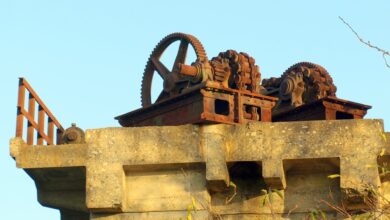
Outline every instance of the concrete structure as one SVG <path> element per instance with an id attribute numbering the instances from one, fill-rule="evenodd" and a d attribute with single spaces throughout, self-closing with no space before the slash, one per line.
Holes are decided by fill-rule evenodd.
<path id="1" fill-rule="evenodd" d="M 79 220 L 186 219 L 190 216 L 194 219 L 302 219 L 320 210 L 330 217 L 343 218 L 342 214 L 338 213 L 326 204 L 343 205 L 347 211 L 360 210 L 367 207 L 367 198 L 378 202 L 379 206 L 388 205 L 385 200 L 390 197 L 390 188 L 387 163 L 390 159 L 390 134 L 384 132 L 382 120 L 339 120 L 335 121 L 323 121 L 266 123 L 262 122 L 243 125 L 197 125 L 127 128 L 107 128 L 86 130 L 86 144 L 77 144 L 42 146 L 27 146 L 21 138 L 11 139 L 11 155 L 15 158 L 17 167 L 22 168 L 34 179 L 38 192 L 38 200 L 42 205 L 59 209 L 63 220 Z M 338 173 L 340 178 L 327 178 Z"/>

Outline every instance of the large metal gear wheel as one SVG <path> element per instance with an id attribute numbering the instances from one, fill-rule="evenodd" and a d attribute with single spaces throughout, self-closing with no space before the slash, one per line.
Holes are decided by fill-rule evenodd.
<path id="1" fill-rule="evenodd" d="M 155 70 L 164 82 L 163 89 L 155 102 L 160 102 L 176 95 L 180 93 L 182 89 L 190 86 L 190 79 L 187 77 L 183 77 L 178 75 L 179 64 L 185 64 L 189 44 L 193 47 L 197 58 L 196 62 L 209 62 L 205 51 L 202 45 L 198 39 L 191 35 L 182 33 L 172 33 L 161 40 L 156 46 L 152 52 L 147 62 L 143 75 L 141 91 L 141 100 L 143 108 L 153 104 L 151 98 L 151 88 Z M 164 52 L 170 45 L 176 41 L 180 41 L 178 52 L 171 70 L 166 67 L 160 60 L 161 57 Z"/>

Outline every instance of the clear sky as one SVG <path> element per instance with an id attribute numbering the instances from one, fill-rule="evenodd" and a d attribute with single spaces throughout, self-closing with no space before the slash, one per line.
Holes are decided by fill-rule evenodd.
<path id="1" fill-rule="evenodd" d="M 189 1 L 64 1 L 40 1 L 0 0 L 0 94 L 1 100 L 0 125 L 0 208 L 2 219 L 60 219 L 58 211 L 40 206 L 36 198 L 35 184 L 22 169 L 16 169 L 14 160 L 9 156 L 9 139 L 14 136 L 18 77 L 25 76 L 65 128 L 75 121 L 82 129 L 119 126 L 113 117 L 140 107 L 140 85 L 144 67 L 151 51 L 161 38 L 172 32 L 190 33 L 198 37 L 203 44 L 210 58 L 228 49 L 246 52 L 256 59 L 264 78 L 278 76 L 292 64 L 302 61 L 310 61 L 324 66 L 331 74 L 338 88 L 337 97 L 372 105 L 367 118 L 381 118 L 385 120 L 386 128 L 390 130 L 389 96 L 390 70 L 385 67 L 381 54 L 361 44 L 351 32 L 337 17 L 341 16 L 349 22 L 362 37 L 385 49 L 390 50 L 390 0 L 377 1 L 341 0 L 317 2 L 311 1 Z M 162 86 L 155 85 L 154 92 Z"/>

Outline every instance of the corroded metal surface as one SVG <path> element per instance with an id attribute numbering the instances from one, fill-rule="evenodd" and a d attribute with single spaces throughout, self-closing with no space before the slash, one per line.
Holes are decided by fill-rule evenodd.
<path id="1" fill-rule="evenodd" d="M 161 40 L 154 49 L 147 63 L 142 83 L 141 98 L 143 108 L 115 117 L 122 126 L 175 125 L 194 123 L 245 123 L 253 121 L 273 121 L 319 120 L 352 119 L 363 118 L 370 106 L 365 105 L 336 98 L 336 87 L 328 71 L 320 65 L 308 62 L 301 62 L 289 67 L 279 78 L 264 79 L 260 85 L 261 73 L 253 58 L 245 53 L 228 50 L 209 60 L 203 47 L 199 40 L 191 35 L 180 33 L 173 33 Z M 175 41 L 180 41 L 179 49 L 171 69 L 165 66 L 160 59 L 165 50 Z M 154 103 L 151 99 L 151 86 L 155 71 L 163 80 L 163 89 Z M 189 65 L 186 64 L 186 57 L 189 46 L 193 47 L 197 59 Z"/>
<path id="2" fill-rule="evenodd" d="M 284 108 L 288 106 L 297 107 L 320 99 L 329 96 L 336 97 L 336 87 L 333 83 L 333 80 L 329 73 L 321 66 L 317 64 L 306 62 L 302 62 L 294 65 L 289 68 L 283 73 L 281 77 L 277 78 L 264 79 L 262 84 L 267 90 L 267 94 L 274 96 L 279 98 L 278 107 L 275 108 Z"/>
<path id="3" fill-rule="evenodd" d="M 273 110 L 272 117 L 274 121 L 288 121 L 311 120 L 325 120 L 348 119 L 358 119 L 363 118 L 370 106 L 341 99 L 336 98 L 336 87 L 331 76 L 325 68 L 317 64 L 306 62 L 300 62 L 290 67 L 278 78 L 273 77 L 262 81 L 262 86 L 266 89 L 264 94 L 279 98 L 278 102 Z"/>
<path id="4" fill-rule="evenodd" d="M 363 118 L 370 106 L 344 100 L 336 98 L 336 88 L 330 75 L 325 68 L 317 64 L 306 62 L 301 62 L 289 67 L 279 78 L 264 79 L 260 85 L 261 74 L 254 58 L 245 53 L 232 50 L 228 50 L 209 60 L 202 44 L 197 38 L 191 35 L 182 33 L 173 33 L 162 39 L 153 50 L 147 62 L 142 79 L 141 96 L 142 108 L 116 117 L 122 126 L 178 125 L 196 123 L 223 123 L 230 124 L 260 121 L 266 122 L 275 121 L 318 120 L 357 119 Z M 63 128 L 29 85 L 25 79 L 21 78 L 19 88 L 16 137 L 23 137 L 23 120 L 27 118 L 27 144 L 33 144 L 35 131 L 39 143 L 53 144 L 56 134 L 58 141 L 71 143 L 82 140 L 81 132 L 75 131 L 65 135 Z M 173 64 L 172 68 L 168 68 L 161 59 L 164 52 L 175 42 L 180 42 Z M 161 77 L 163 81 L 163 88 L 154 102 L 151 97 L 153 77 Z M 196 57 L 192 62 L 187 62 L 187 54 L 190 47 L 194 50 Z M 29 91 L 28 111 L 24 108 L 25 90 Z M 38 122 L 34 120 L 35 110 L 35 103 L 38 103 Z M 58 135 L 53 131 L 56 125 Z M 47 133 L 45 133 L 45 124 L 47 124 Z"/>
<path id="5" fill-rule="evenodd" d="M 146 107 L 152 104 L 151 95 L 152 80 L 154 76 L 155 70 L 164 82 L 163 87 L 164 87 L 156 101 L 157 102 L 162 101 L 178 94 L 185 88 L 190 87 L 189 79 L 179 76 L 176 70 L 178 69 L 178 64 L 185 63 L 189 44 L 193 47 L 197 57 L 197 62 L 203 63 L 208 61 L 206 53 L 202 45 L 198 39 L 191 35 L 180 33 L 173 33 L 162 39 L 156 46 L 149 58 L 145 68 L 142 82 L 141 97 L 142 106 Z M 180 40 L 180 46 L 171 70 L 162 63 L 160 59 L 165 50 L 173 43 Z"/>
<path id="6" fill-rule="evenodd" d="M 367 111 L 372 106 L 365 105 L 358 103 L 345 100 L 330 96 L 311 102 L 300 106 L 295 108 L 286 108 L 273 113 L 272 120 L 276 122 L 283 121 L 299 121 L 322 120 L 328 120 L 351 119 L 362 119 L 366 115 Z"/>
<path id="7" fill-rule="evenodd" d="M 85 143 L 85 134 L 83 130 L 81 128 L 77 127 L 75 123 L 72 123 L 71 127 L 67 128 L 64 132 L 61 138 L 61 144 L 80 144 Z"/>
<path id="8" fill-rule="evenodd" d="M 206 53 L 200 41 L 191 35 L 180 33 L 173 33 L 161 40 L 151 54 L 145 69 L 142 83 L 141 100 L 143 108 L 138 110 L 121 115 L 116 118 L 122 126 L 170 125 L 176 125 L 194 123 L 244 123 L 252 121 L 271 121 L 271 111 L 277 99 L 260 93 L 264 90 L 260 85 L 261 75 L 254 59 L 245 53 L 239 53 L 233 50 L 222 52 L 216 57 L 208 60 Z M 176 41 L 180 41 L 179 49 L 171 69 L 165 66 L 160 59 L 165 50 Z M 151 99 L 151 92 L 152 80 L 156 72 L 163 80 L 163 89 L 154 103 Z M 189 46 L 193 47 L 197 59 L 190 65 L 186 65 L 186 56 Z"/>

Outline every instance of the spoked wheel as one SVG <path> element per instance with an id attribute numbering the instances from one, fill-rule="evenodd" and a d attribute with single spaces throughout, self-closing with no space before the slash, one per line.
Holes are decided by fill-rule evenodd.
<path id="1" fill-rule="evenodd" d="M 173 33 L 162 39 L 157 45 L 151 54 L 146 65 L 142 81 L 141 94 L 142 107 L 146 107 L 152 104 L 151 94 L 152 82 L 154 76 L 154 72 L 157 72 L 159 76 L 163 79 L 163 88 L 155 102 L 160 102 L 177 95 L 185 88 L 191 86 L 190 79 L 187 77 L 180 76 L 178 72 L 179 64 L 185 64 L 189 44 L 193 47 L 197 58 L 196 62 L 207 62 L 208 59 L 205 51 L 202 45 L 198 39 L 191 35 L 180 33 Z M 173 43 L 177 41 L 181 41 L 179 47 L 172 69 L 170 69 L 163 64 L 160 59 L 165 50 Z"/>

